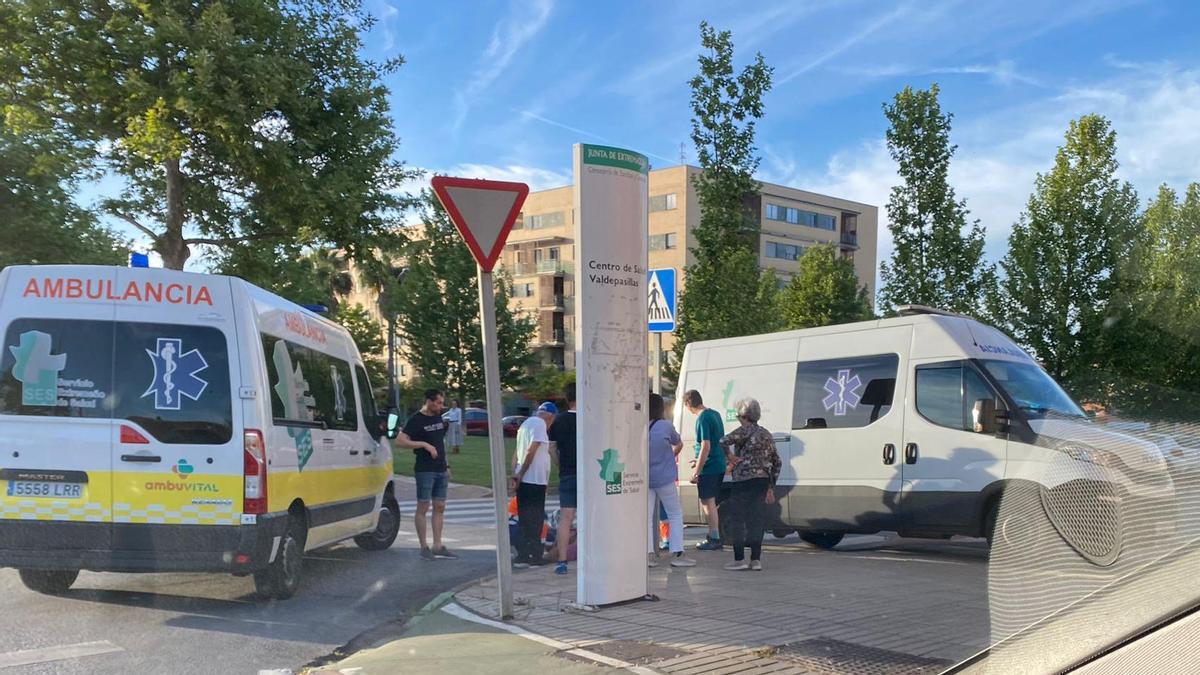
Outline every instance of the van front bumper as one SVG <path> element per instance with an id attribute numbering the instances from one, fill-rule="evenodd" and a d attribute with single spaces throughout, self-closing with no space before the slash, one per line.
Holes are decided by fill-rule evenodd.
<path id="1" fill-rule="evenodd" d="M 84 570 L 118 572 L 228 572 L 245 575 L 261 568 L 269 562 L 287 525 L 287 513 L 257 516 L 257 524 L 237 525 L 191 525 L 13 520 L 0 520 L 0 567 L 48 570 Z"/>

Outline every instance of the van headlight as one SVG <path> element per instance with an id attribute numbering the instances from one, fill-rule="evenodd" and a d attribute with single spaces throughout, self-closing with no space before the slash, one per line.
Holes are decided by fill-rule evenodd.
<path id="1" fill-rule="evenodd" d="M 1099 466 L 1109 468 L 1115 467 L 1121 464 L 1118 456 L 1114 453 L 1096 448 L 1087 444 L 1076 442 L 1068 442 L 1061 445 L 1056 448 L 1072 459 L 1093 464 Z"/>

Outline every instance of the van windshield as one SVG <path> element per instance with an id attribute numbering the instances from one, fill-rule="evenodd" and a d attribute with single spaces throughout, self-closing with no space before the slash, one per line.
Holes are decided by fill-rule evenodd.
<path id="1" fill-rule="evenodd" d="M 1019 408 L 1027 413 L 1036 417 L 1056 416 L 1079 417 L 1087 417 L 1083 411 L 1057 383 L 1045 371 L 1033 364 L 994 360 L 983 360 L 983 365 L 999 386 L 1005 390 Z"/>

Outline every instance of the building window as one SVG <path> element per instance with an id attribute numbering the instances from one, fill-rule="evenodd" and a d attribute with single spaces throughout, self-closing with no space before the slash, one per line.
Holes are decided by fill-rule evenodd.
<path id="1" fill-rule="evenodd" d="M 673 210 L 677 208 L 675 192 L 670 194 L 651 196 L 649 199 L 649 211 L 652 212 L 669 210 Z"/>
<path id="2" fill-rule="evenodd" d="M 667 233 L 658 235 L 651 235 L 649 239 L 649 250 L 669 250 L 677 248 L 677 233 Z"/>
<path id="3" fill-rule="evenodd" d="M 534 292 L 532 283 L 521 283 L 513 285 L 513 297 L 520 298 L 532 297 Z"/>
<path id="4" fill-rule="evenodd" d="M 837 217 L 829 215 L 768 203 L 766 211 L 766 219 L 832 231 L 836 229 Z"/>
<path id="5" fill-rule="evenodd" d="M 559 260 L 560 256 L 559 254 L 560 250 L 559 247 L 550 247 L 548 250 L 548 260 Z"/>
<path id="6" fill-rule="evenodd" d="M 765 256 L 769 258 L 773 258 L 792 261 L 798 260 L 804 251 L 803 247 L 797 245 L 787 244 L 771 241 L 767 241 L 765 245 Z"/>
<path id="7" fill-rule="evenodd" d="M 564 213 L 560 211 L 552 213 L 528 216 L 526 222 L 526 229 L 540 229 L 561 227 L 565 225 Z"/>
<path id="8" fill-rule="evenodd" d="M 399 376 L 403 377 L 407 375 L 406 366 L 403 364 L 398 364 L 399 374 Z"/>

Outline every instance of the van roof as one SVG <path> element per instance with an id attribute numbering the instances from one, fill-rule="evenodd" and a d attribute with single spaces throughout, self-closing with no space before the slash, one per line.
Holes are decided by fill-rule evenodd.
<path id="1" fill-rule="evenodd" d="M 849 333 L 903 326 L 914 327 L 913 356 L 943 356 L 966 355 L 1029 362 L 1034 360 L 1008 336 L 998 329 L 965 316 L 942 311 L 915 307 L 898 317 L 763 334 L 694 342 L 688 345 L 686 349 L 728 347 L 757 344 L 767 340 L 774 341 Z"/>
<path id="2" fill-rule="evenodd" d="M 298 312 L 340 333 L 346 330 L 341 325 L 300 305 L 236 276 L 181 271 L 162 268 L 130 268 L 118 266 L 90 265 L 13 265 L 0 270 L 0 295 L 0 302 L 7 295 L 20 294 L 30 281 L 51 275 L 67 279 L 72 273 L 77 275 L 88 271 L 107 270 L 134 270 L 139 274 L 151 278 L 153 282 L 165 283 L 220 279 L 227 279 L 231 282 L 243 286 L 252 299 L 272 307 L 292 312 Z"/>

